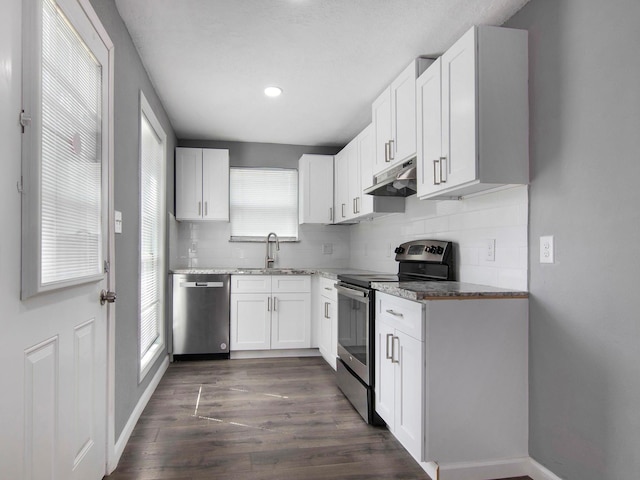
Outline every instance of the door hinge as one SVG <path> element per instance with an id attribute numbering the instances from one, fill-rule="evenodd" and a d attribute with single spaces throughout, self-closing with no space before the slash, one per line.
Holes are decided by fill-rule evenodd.
<path id="1" fill-rule="evenodd" d="M 26 132 L 25 131 L 25 127 L 30 126 L 31 124 L 32 119 L 30 115 L 26 114 L 24 110 L 22 110 L 20 114 L 20 123 L 22 127 L 22 133 Z"/>
<path id="2" fill-rule="evenodd" d="M 110 271 L 110 262 L 107 260 L 105 260 L 104 263 L 104 273 L 109 273 Z"/>

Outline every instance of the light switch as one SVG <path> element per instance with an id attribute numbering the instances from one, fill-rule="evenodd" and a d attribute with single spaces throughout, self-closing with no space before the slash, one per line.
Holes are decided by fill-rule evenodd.
<path id="1" fill-rule="evenodd" d="M 116 234 L 121 234 L 122 232 L 122 212 L 120 211 L 115 211 L 115 226 L 114 230 Z"/>

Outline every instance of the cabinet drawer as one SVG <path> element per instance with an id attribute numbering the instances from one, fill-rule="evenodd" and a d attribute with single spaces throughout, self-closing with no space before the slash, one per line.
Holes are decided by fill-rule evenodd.
<path id="1" fill-rule="evenodd" d="M 231 275 L 231 293 L 271 293 L 272 283 L 272 277 L 269 275 Z"/>
<path id="2" fill-rule="evenodd" d="M 336 280 L 323 277 L 319 277 L 319 283 L 320 295 L 330 300 L 337 301 L 337 291 L 335 288 L 335 283 L 338 281 Z"/>
<path id="3" fill-rule="evenodd" d="M 272 292 L 277 293 L 286 292 L 286 293 L 309 292 L 311 291 L 311 279 L 310 275 L 272 275 Z"/>
<path id="4" fill-rule="evenodd" d="M 383 321 L 394 328 L 420 341 L 424 340 L 423 304 L 376 291 L 376 315 L 378 319 Z"/>

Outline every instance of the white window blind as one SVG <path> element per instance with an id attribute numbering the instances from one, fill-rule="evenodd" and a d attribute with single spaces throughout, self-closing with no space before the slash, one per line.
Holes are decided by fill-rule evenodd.
<path id="1" fill-rule="evenodd" d="M 156 120 L 150 121 L 145 110 L 146 101 L 142 96 L 140 160 L 141 164 L 140 207 L 140 303 L 139 331 L 141 370 L 149 363 L 149 357 L 154 347 L 163 342 L 162 333 L 164 322 L 164 242 L 164 198 L 165 194 L 164 165 L 164 132 L 157 132 Z"/>
<path id="2" fill-rule="evenodd" d="M 42 112 L 41 159 L 41 284 L 46 285 L 102 274 L 102 222 L 101 133 L 102 70 L 100 64 L 64 16 L 50 0 L 42 0 L 41 108 Z"/>
<path id="3" fill-rule="evenodd" d="M 297 239 L 298 231 L 298 171 L 291 169 L 230 168 L 230 211 L 231 233 L 232 239 L 249 239 L 258 237 L 263 238 L 270 232 L 274 232 L 282 239 Z"/>

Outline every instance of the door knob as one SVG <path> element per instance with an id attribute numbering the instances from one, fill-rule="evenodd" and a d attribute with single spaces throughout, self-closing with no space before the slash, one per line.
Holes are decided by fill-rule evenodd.
<path id="1" fill-rule="evenodd" d="M 116 300 L 116 293 L 112 291 L 110 291 L 102 290 L 100 294 L 100 304 L 103 305 L 106 303 L 114 303 Z"/>

